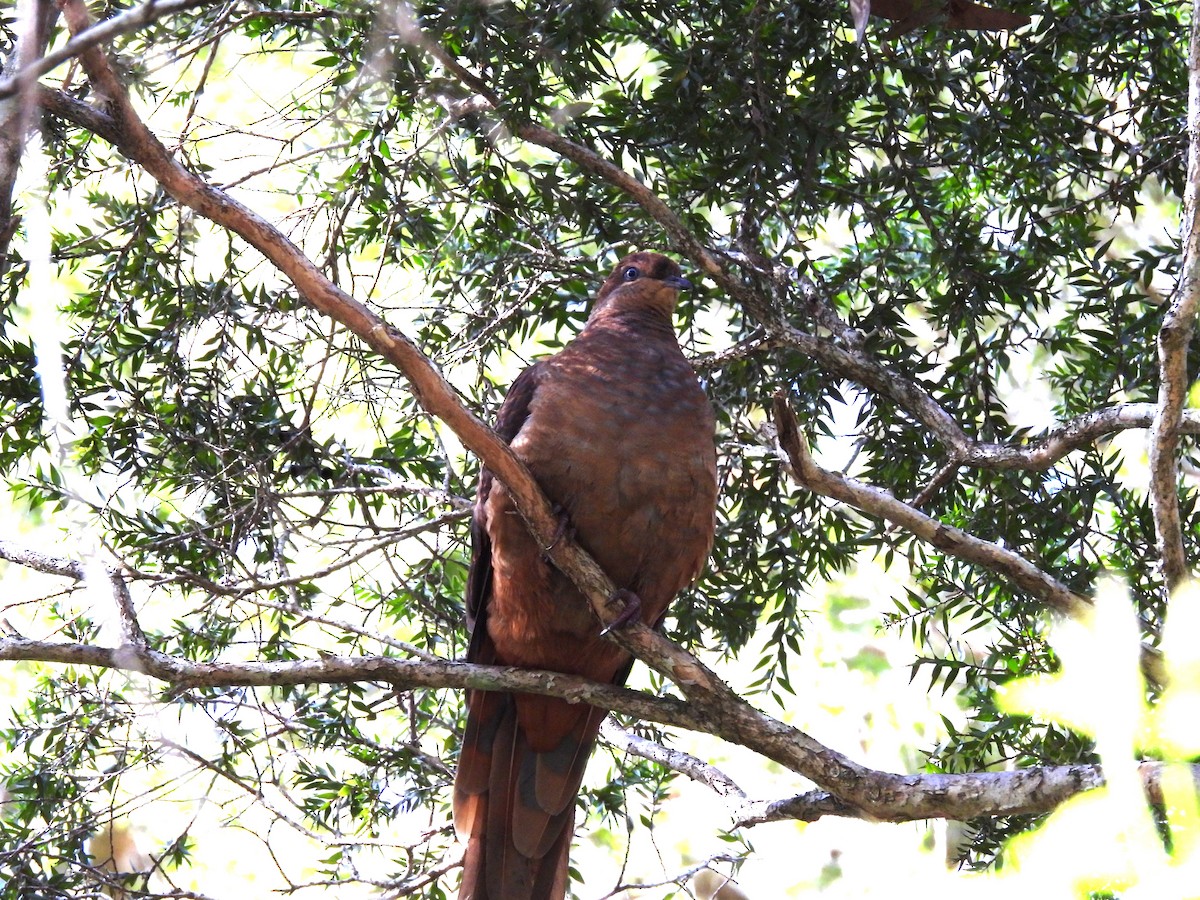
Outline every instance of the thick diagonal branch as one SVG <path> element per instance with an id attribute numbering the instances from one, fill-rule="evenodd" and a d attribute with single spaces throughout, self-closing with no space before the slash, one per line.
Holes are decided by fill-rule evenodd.
<path id="1" fill-rule="evenodd" d="M 553 547 L 549 554 L 556 565 L 575 581 L 605 624 L 620 612 L 619 605 L 611 604 L 614 586 L 592 558 L 573 541 L 555 538 L 559 518 L 522 462 L 499 436 L 467 409 L 460 396 L 428 359 L 409 339 L 332 282 L 281 231 L 252 210 L 182 166 L 140 119 L 102 49 L 90 46 L 79 56 L 88 76 L 109 102 L 108 114 L 89 107 L 79 121 L 113 142 L 124 155 L 141 165 L 175 200 L 244 238 L 292 282 L 302 297 L 316 309 L 347 327 L 406 376 L 421 407 L 447 424 L 470 450 L 509 488 L 518 509 L 543 546 Z M 650 629 L 636 624 L 614 633 L 614 638 L 643 661 L 674 681 L 687 694 L 695 685 L 711 693 L 734 695 L 706 666 Z M 63 10 L 72 32 L 79 33 L 88 27 L 87 11 L 81 0 L 63 0 Z M 69 116 L 79 107 L 58 97 L 56 107 Z"/>

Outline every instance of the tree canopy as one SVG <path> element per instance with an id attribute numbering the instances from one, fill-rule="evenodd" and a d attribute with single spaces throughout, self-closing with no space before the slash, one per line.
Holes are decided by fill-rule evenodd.
<path id="1" fill-rule="evenodd" d="M 175 887 L 201 850 L 185 818 L 124 875 L 105 872 L 96 837 L 130 809 L 226 791 L 223 812 L 263 838 L 288 829 L 320 848 L 313 859 L 276 861 L 289 882 L 433 897 L 452 895 L 458 859 L 447 810 L 465 687 L 515 687 L 589 700 L 618 712 L 606 764 L 586 780 L 580 833 L 602 826 L 637 841 L 683 771 L 736 799 L 718 771 L 668 751 L 685 731 L 707 731 L 809 779 L 815 789 L 714 822 L 736 867 L 760 818 L 969 819 L 968 865 L 993 863 L 1004 839 L 1101 777 L 1093 739 L 1058 722 L 1010 713 L 996 699 L 1005 684 L 1059 668 L 1048 634 L 1055 620 L 1085 617 L 1106 573 L 1126 580 L 1136 608 L 1150 700 L 1165 683 L 1159 649 L 1170 598 L 1200 553 L 1195 460 L 1200 415 L 1184 408 L 1196 369 L 1195 125 L 1200 65 L 1183 40 L 1192 10 L 1181 2 L 1010 2 L 1033 21 L 1011 33 L 951 29 L 943 16 L 895 39 L 876 18 L 859 44 L 848 5 L 832 1 L 322 3 L 318 0 L 162 0 L 137 7 L 28 0 L 0 22 L 4 266 L 0 291 L 0 462 L 13 504 L 0 546 L 14 589 L 0 605 L 0 652 L 21 690 L 3 727 L 0 897 L 74 897 L 106 878 L 141 896 L 201 896 Z M 646 664 L 641 693 L 462 664 L 466 533 L 480 456 L 513 488 L 534 531 L 553 532 L 551 508 L 484 426 L 522 366 L 568 341 L 586 319 L 589 296 L 625 251 L 654 248 L 678 258 L 696 286 L 678 310 L 682 340 L 717 411 L 721 486 L 716 543 L 705 575 L 674 607 L 661 636 L 640 628 L 619 636 Z M 872 623 L 912 640 L 911 677 L 934 693 L 951 691 L 966 713 L 922 745 L 909 773 L 887 773 L 778 721 L 812 698 L 797 676 L 821 588 L 867 558 L 898 574 L 903 591 Z M 569 539 L 551 553 L 602 610 L 605 578 Z M 693 861 L 674 858 L 652 897 L 686 889 Z M 620 880 L 583 871 L 592 897 Z"/>

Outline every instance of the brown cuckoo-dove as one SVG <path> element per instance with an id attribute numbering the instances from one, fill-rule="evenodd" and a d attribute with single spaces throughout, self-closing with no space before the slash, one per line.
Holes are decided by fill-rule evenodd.
<path id="1" fill-rule="evenodd" d="M 717 486 L 713 410 L 679 346 L 671 318 L 680 289 L 690 287 L 674 260 L 643 251 L 623 258 L 599 291 L 585 328 L 563 350 L 525 370 L 514 382 L 500 410 L 496 428 L 530 470 L 581 546 L 594 557 L 645 624 L 658 625 L 675 595 L 698 576 L 712 543 Z M 558 900 L 564 896 L 577 793 L 604 711 L 551 697 L 472 691 L 454 789 L 455 825 L 467 846 L 459 900 Z M 481 475 L 472 525 L 473 555 L 467 589 L 469 661 L 569 673 L 602 682 L 623 683 L 633 662 L 625 650 L 601 636 L 601 625 L 577 588 L 549 562 L 517 513 L 504 486 L 485 470 Z"/>

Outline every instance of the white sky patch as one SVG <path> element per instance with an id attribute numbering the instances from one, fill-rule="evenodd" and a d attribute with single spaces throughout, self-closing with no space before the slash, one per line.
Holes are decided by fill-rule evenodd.
<path id="1" fill-rule="evenodd" d="M 17 308 L 25 314 L 27 328 L 33 339 L 36 357 L 36 370 L 44 403 L 46 423 L 54 434 L 52 440 L 62 446 L 73 434 L 67 397 L 66 378 L 62 348 L 67 336 L 66 326 L 60 313 L 60 291 L 54 275 L 51 260 L 52 241 L 49 214 L 44 191 L 36 188 L 23 193 L 31 201 L 23 212 L 26 227 L 29 268 L 29 286 L 19 296 Z M 38 186 L 45 184 L 48 175 L 40 141 L 35 134 L 28 143 L 24 170 Z"/>
<path id="2" fill-rule="evenodd" d="M 71 445 L 85 435 L 80 424 L 72 415 L 68 399 L 66 360 L 63 348 L 69 337 L 69 324 L 63 310 L 69 292 L 57 274 L 52 257 L 52 228 L 45 189 L 48 178 L 48 161 L 39 138 L 35 133 L 27 145 L 19 191 L 26 201 L 23 213 L 26 237 L 25 253 L 29 264 L 28 286 L 17 295 L 16 317 L 32 340 L 36 361 L 35 369 L 44 405 L 44 425 L 50 457 L 60 474 L 65 495 L 95 503 L 106 503 L 113 492 L 106 489 L 103 478 L 92 478 L 77 470 Z M 60 534 L 52 550 L 83 562 L 85 569 L 84 603 L 89 616 L 101 626 L 100 643 L 118 646 L 126 641 L 100 547 L 99 537 L 77 507 L 68 506 L 63 515 L 65 538 Z"/>

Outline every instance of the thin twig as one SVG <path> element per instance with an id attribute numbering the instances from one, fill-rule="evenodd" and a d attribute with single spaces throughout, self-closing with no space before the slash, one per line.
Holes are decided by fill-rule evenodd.
<path id="1" fill-rule="evenodd" d="M 438 656 L 412 644 L 354 624 L 345 620 L 320 614 L 290 605 L 251 596 L 250 602 L 257 606 L 295 615 L 306 621 L 310 621 L 355 634 L 416 657 L 431 662 L 439 660 Z"/>
<path id="2" fill-rule="evenodd" d="M 740 857 L 720 852 L 700 862 L 691 865 L 671 876 L 657 881 L 637 882 L 620 882 L 613 888 L 597 899 L 600 900 L 609 900 L 616 897 L 628 897 L 630 892 L 646 890 L 671 885 L 682 885 L 693 877 L 719 863 L 725 863 L 732 864 L 740 861 Z"/>
<path id="3" fill-rule="evenodd" d="M 601 726 L 600 733 L 605 740 L 614 746 L 633 755 L 658 763 L 712 789 L 716 793 L 724 798 L 745 799 L 746 794 L 731 778 L 719 769 L 688 753 L 674 749 L 644 738 L 623 729 L 610 719 L 605 719 Z"/>
<path id="4" fill-rule="evenodd" d="M 941 490 L 945 485 L 951 481 L 962 465 L 958 460 L 952 460 L 941 468 L 930 481 L 910 503 L 913 508 L 918 510 L 927 504 L 929 500 Z"/>

